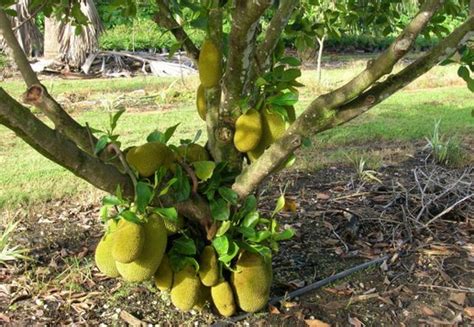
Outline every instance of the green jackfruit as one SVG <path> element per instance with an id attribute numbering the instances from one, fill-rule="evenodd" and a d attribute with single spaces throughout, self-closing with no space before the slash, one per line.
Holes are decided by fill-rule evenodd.
<path id="1" fill-rule="evenodd" d="M 216 46 L 211 40 L 207 39 L 204 42 L 201 48 L 198 64 L 199 74 L 200 80 L 203 87 L 208 88 L 214 87 L 218 85 L 221 78 L 222 70 L 221 64 L 222 60 L 221 54 L 219 50 Z"/>
<path id="2" fill-rule="evenodd" d="M 235 314 L 237 308 L 234 299 L 234 295 L 232 289 L 230 285 L 227 281 L 222 281 L 216 285 L 211 288 L 211 294 L 213 302 L 216 308 L 220 314 L 226 317 L 229 317 Z"/>
<path id="3" fill-rule="evenodd" d="M 176 234 L 178 231 L 184 228 L 184 222 L 185 224 L 184 217 L 180 215 L 178 215 L 177 220 L 176 222 L 166 219 L 163 219 L 165 227 L 167 231 L 168 236 Z"/>
<path id="4" fill-rule="evenodd" d="M 107 229 L 105 235 L 101 239 L 98 244 L 95 251 L 95 261 L 98 268 L 103 274 L 109 277 L 118 277 L 119 273 L 117 269 L 115 261 L 112 256 L 112 249 L 114 241 L 114 234 L 117 227 L 117 223 L 113 220 L 109 220 L 107 223 Z"/>
<path id="5" fill-rule="evenodd" d="M 248 252 L 243 252 L 240 256 L 236 264 L 235 271 L 232 272 L 231 277 L 231 282 L 235 291 L 236 300 L 239 306 L 243 311 L 250 312 L 255 312 L 264 308 L 268 301 L 272 279 L 271 263 L 267 263 L 261 255 Z"/>
<path id="6" fill-rule="evenodd" d="M 131 282 L 137 282 L 149 279 L 154 275 L 161 262 L 166 249 L 167 239 L 167 232 L 162 219 L 155 215 L 151 215 L 143 226 L 145 233 L 145 240 L 141 254 L 136 260 L 130 263 L 126 264 L 118 262 L 116 263 L 118 271 L 124 280 Z"/>
<path id="7" fill-rule="evenodd" d="M 159 142 L 150 142 L 137 147 L 131 148 L 126 155 L 127 162 L 138 171 L 141 176 L 148 177 L 152 176 L 159 167 L 163 166 L 170 168 L 174 160 L 173 152 L 164 144 Z"/>
<path id="8" fill-rule="evenodd" d="M 262 134 L 263 144 L 267 147 L 273 143 L 283 135 L 286 129 L 286 123 L 283 117 L 276 113 L 270 111 L 264 108 L 262 115 Z"/>
<path id="9" fill-rule="evenodd" d="M 200 311 L 201 311 L 205 308 L 207 303 L 211 302 L 211 291 L 210 287 L 207 287 L 201 284 L 201 286 L 197 303 L 194 305 L 193 309 Z"/>
<path id="10" fill-rule="evenodd" d="M 192 309 L 198 302 L 199 297 L 200 293 L 201 283 L 194 267 L 190 265 L 188 265 L 180 271 L 175 273 L 174 278 L 173 286 L 171 290 L 171 300 L 174 305 L 179 309 L 183 311 L 188 311 Z"/>
<path id="11" fill-rule="evenodd" d="M 168 291 L 171 289 L 173 281 L 173 272 L 171 268 L 167 254 L 164 254 L 161 262 L 159 267 L 155 274 L 154 279 L 156 287 L 161 291 Z"/>
<path id="12" fill-rule="evenodd" d="M 112 249 L 112 255 L 115 261 L 123 263 L 129 263 L 133 261 L 138 258 L 143 248 L 145 238 L 144 236 L 145 234 L 143 226 L 126 220 L 125 219 L 121 219 L 118 224 L 118 228 L 115 233 L 114 238 L 114 243 Z"/>
<path id="13" fill-rule="evenodd" d="M 200 84 L 197 90 L 196 102 L 197 110 L 199 115 L 202 120 L 206 121 L 207 110 L 207 106 L 205 94 L 205 88 L 201 85 Z"/>
<path id="14" fill-rule="evenodd" d="M 264 152 L 266 148 L 266 146 L 262 139 L 259 144 L 258 144 L 256 148 L 246 153 L 251 162 L 252 163 L 258 159 Z"/>
<path id="15" fill-rule="evenodd" d="M 254 109 L 250 109 L 244 114 L 239 117 L 236 121 L 235 125 L 234 144 L 238 151 L 243 152 L 247 152 L 252 150 L 256 148 L 260 141 L 262 136 L 262 122 L 260 113 Z"/>
<path id="16" fill-rule="evenodd" d="M 200 265 L 199 274 L 202 284 L 209 287 L 217 284 L 219 280 L 219 269 L 217 256 L 215 251 L 212 246 L 209 245 L 204 247 L 203 252 L 201 253 L 199 265 Z"/>
<path id="17" fill-rule="evenodd" d="M 206 149 L 202 146 L 198 144 L 192 143 L 193 144 L 179 146 L 177 150 L 178 153 L 181 157 L 186 159 L 190 163 L 198 161 L 209 161 L 210 157 Z"/>

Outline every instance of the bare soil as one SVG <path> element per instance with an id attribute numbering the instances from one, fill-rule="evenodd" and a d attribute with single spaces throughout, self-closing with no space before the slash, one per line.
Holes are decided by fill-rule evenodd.
<path id="1" fill-rule="evenodd" d="M 412 200 L 400 190 L 415 188 L 414 172 L 415 168 L 432 169 L 433 165 L 425 162 L 425 154 L 415 153 L 398 162 L 383 166 L 373 174 L 379 181 L 356 178 L 353 167 L 340 166 L 309 173 L 292 171 L 282 173 L 270 180 L 259 191 L 262 211 L 271 211 L 281 188 L 286 185 L 287 209 L 281 216 L 281 224 L 293 226 L 297 233 L 293 239 L 284 243 L 273 261 L 274 283 L 271 296 L 279 296 L 385 254 L 389 254 L 391 259 L 297 298 L 287 300 L 262 312 L 242 319 L 224 320 L 209 309 L 199 312 L 182 313 L 174 309 L 167 295 L 159 293 L 151 283 L 127 284 L 117 279 L 106 278 L 99 273 L 93 262 L 94 249 L 103 230 L 98 217 L 99 204 L 70 199 L 52 202 L 27 210 L 18 210 L 16 219 L 21 220 L 14 242 L 30 249 L 32 260 L 0 267 L 0 324 L 15 326 L 46 325 L 144 325 L 151 324 L 190 325 L 194 324 L 241 325 L 322 326 L 321 321 L 334 326 L 401 326 L 437 325 L 466 326 L 474 324 L 474 270 L 473 217 L 466 215 L 473 207 L 459 211 L 454 208 L 425 228 L 426 219 L 415 222 L 406 210 Z M 467 171 L 472 187 L 473 169 L 464 167 L 446 172 L 456 174 Z"/>

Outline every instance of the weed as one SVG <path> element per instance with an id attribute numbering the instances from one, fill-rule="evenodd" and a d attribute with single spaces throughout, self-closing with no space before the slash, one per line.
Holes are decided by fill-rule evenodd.
<path id="1" fill-rule="evenodd" d="M 346 154 L 346 156 L 352 164 L 356 172 L 356 174 L 357 178 L 361 181 L 374 181 L 379 183 L 382 184 L 382 181 L 376 177 L 377 172 L 374 170 L 367 169 L 367 159 L 362 156 L 356 156 L 348 154 Z"/>
<path id="2" fill-rule="evenodd" d="M 433 158 L 436 163 L 447 166 L 458 166 L 463 162 L 464 156 L 461 146 L 458 140 L 452 137 L 447 137 L 440 132 L 441 120 L 437 120 L 434 125 L 433 132 L 429 137 L 425 137 L 427 143 L 423 150 L 429 150 L 429 157 Z"/>
<path id="3" fill-rule="evenodd" d="M 11 246 L 10 242 L 10 238 L 12 234 L 16 228 L 19 222 L 14 223 L 11 221 L 6 225 L 4 230 L 0 237 L 0 264 L 4 264 L 9 261 L 25 260 L 30 259 L 25 255 L 28 251 L 28 250 L 20 247 L 19 245 Z"/>

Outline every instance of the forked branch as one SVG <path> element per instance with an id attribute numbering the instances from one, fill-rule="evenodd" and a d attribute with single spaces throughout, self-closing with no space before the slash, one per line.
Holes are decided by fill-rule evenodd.
<path id="1" fill-rule="evenodd" d="M 168 30 L 172 33 L 179 43 L 181 43 L 183 47 L 192 60 L 197 64 L 199 56 L 199 51 L 182 27 L 175 19 L 169 7 L 164 0 L 155 0 L 159 10 L 154 19 L 157 24 L 162 27 Z"/>
<path id="2" fill-rule="evenodd" d="M 377 58 L 369 67 L 347 84 L 334 91 L 319 97 L 311 103 L 303 113 L 278 141 L 273 144 L 258 160 L 244 170 L 232 188 L 242 197 L 247 196 L 294 151 L 301 145 L 302 139 L 341 124 L 361 114 L 400 88 L 409 83 L 417 77 L 443 59 L 461 43 L 467 40 L 472 32 L 472 17 L 465 23 L 459 27 L 425 57 L 416 62 L 416 70 L 412 66 L 413 72 L 405 70 L 399 79 L 397 83 L 393 84 L 393 77 L 379 88 L 380 96 L 376 97 L 376 93 L 367 92 L 364 97 L 360 95 L 381 77 L 390 71 L 397 61 L 403 57 L 415 41 L 416 37 L 428 22 L 440 4 L 440 1 L 426 1 L 421 10 L 414 19 L 388 49 Z M 346 104 L 352 100 L 357 102 L 359 106 L 350 107 Z M 391 93 L 384 93 L 384 87 L 390 87 L 394 88 Z M 374 91 L 378 90 L 374 87 Z"/>

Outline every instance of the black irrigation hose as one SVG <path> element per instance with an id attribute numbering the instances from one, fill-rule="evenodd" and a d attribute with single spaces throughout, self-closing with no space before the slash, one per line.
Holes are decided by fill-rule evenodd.
<path id="1" fill-rule="evenodd" d="M 366 262 L 341 272 L 296 290 L 289 293 L 284 296 L 280 296 L 270 299 L 269 304 L 274 305 L 282 300 L 286 300 L 294 298 L 302 295 L 314 290 L 322 287 L 356 272 L 367 268 L 372 265 L 382 262 L 386 260 L 391 256 L 386 255 L 385 256 Z M 223 326 L 229 323 L 234 323 L 242 320 L 252 315 L 252 313 L 247 313 L 225 320 L 221 320 L 213 324 L 212 327 L 216 327 Z"/>

